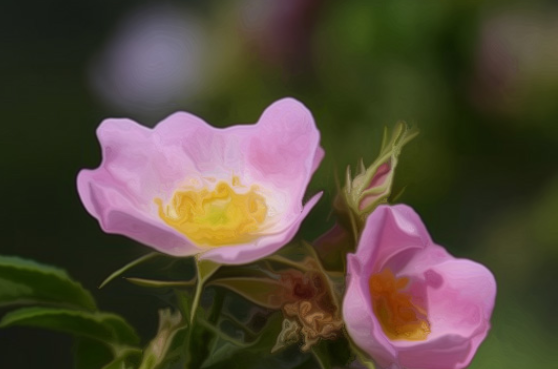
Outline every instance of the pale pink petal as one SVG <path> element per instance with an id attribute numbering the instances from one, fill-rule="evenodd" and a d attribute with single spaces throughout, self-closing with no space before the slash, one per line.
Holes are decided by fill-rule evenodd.
<path id="1" fill-rule="evenodd" d="M 250 137 L 242 146 L 247 148 L 247 167 L 255 180 L 260 182 L 273 184 L 276 189 L 288 192 L 296 199 L 301 210 L 301 201 L 306 187 L 319 161 L 321 161 L 323 151 L 319 146 L 320 136 L 311 114 L 303 104 L 291 98 L 285 98 L 274 103 L 264 111 L 257 124 L 258 132 Z"/>
<path id="2" fill-rule="evenodd" d="M 246 164 L 245 155 L 241 146 L 246 136 L 254 135 L 255 126 L 235 126 L 225 129 L 214 128 L 199 118 L 188 113 L 182 112 L 177 112 L 159 123 L 154 130 L 154 136 L 160 147 L 164 149 L 171 147 L 179 151 L 187 163 L 191 163 L 197 173 L 202 173 L 206 176 L 214 176 L 219 179 L 229 179 L 234 175 L 241 175 Z"/>
<path id="3" fill-rule="evenodd" d="M 312 166 L 312 173 L 314 173 L 317 169 L 319 166 L 325 155 L 325 152 L 323 148 L 319 147 L 318 147 L 315 153 Z"/>
<path id="4" fill-rule="evenodd" d="M 103 161 L 99 169 L 106 172 L 117 185 L 121 188 L 136 202 L 145 206 L 151 206 L 155 197 L 171 193 L 186 176 L 194 171 L 194 166 L 192 162 L 180 149 L 173 145 L 168 145 L 150 130 L 128 119 L 107 119 L 98 128 L 97 133 L 102 149 Z M 189 121 L 184 121 L 188 125 L 193 123 Z"/>
<path id="5" fill-rule="evenodd" d="M 407 206 L 403 205 L 398 205 L 391 207 L 383 205 L 378 207 L 368 218 L 357 249 L 356 253 L 360 260 L 364 260 L 363 268 L 370 271 L 370 273 L 379 271 L 383 269 L 388 261 L 395 255 L 411 255 L 415 252 L 424 248 L 432 242 L 426 229 L 415 212 Z"/>
<path id="6" fill-rule="evenodd" d="M 422 264 L 428 257 L 421 256 L 419 260 L 412 260 L 407 267 L 397 274 L 409 276 L 416 280 L 423 279 L 427 287 L 426 294 L 428 315 L 431 331 L 427 341 L 410 343 L 403 341 L 394 342 L 394 346 L 398 347 L 400 360 L 403 366 L 408 366 L 420 356 L 426 368 L 462 368 L 467 366 L 490 328 L 490 319 L 494 306 L 496 290 L 496 284 L 492 273 L 485 267 L 469 260 L 449 258 L 440 263 Z M 438 252 L 438 246 L 432 248 L 434 252 Z M 431 250 L 425 250 L 424 254 Z"/>
<path id="7" fill-rule="evenodd" d="M 105 173 L 86 170 L 82 170 L 78 176 L 78 192 L 86 208 L 91 215 L 98 219 L 102 229 L 107 233 L 119 234 L 124 235 L 164 253 L 179 256 L 191 255 L 199 251 L 186 237 L 158 220 L 151 217 L 140 211 L 127 195 L 120 191 L 125 191 L 117 183 L 111 182 L 111 178 Z"/>
<path id="8" fill-rule="evenodd" d="M 363 279 L 368 280 L 369 274 L 367 270 L 363 270 L 362 261 L 359 257 L 353 254 L 348 254 L 348 279 L 346 293 L 343 302 L 342 312 L 344 321 L 351 338 L 356 344 L 373 358 L 379 364 L 385 367 L 396 360 L 397 353 L 383 333 L 381 327 L 372 313 L 371 315 L 371 300 L 368 288 L 363 288 L 361 284 Z"/>

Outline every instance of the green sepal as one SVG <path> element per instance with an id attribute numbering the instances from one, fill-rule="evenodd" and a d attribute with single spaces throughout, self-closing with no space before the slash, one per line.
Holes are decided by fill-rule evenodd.
<path id="1" fill-rule="evenodd" d="M 62 306 L 92 311 L 97 309 L 92 295 L 78 283 L 72 280 L 64 270 L 17 257 L 5 256 L 0 256 L 0 306 L 6 306 L 32 304 L 42 304 Z"/>
<path id="2" fill-rule="evenodd" d="M 149 260 L 161 255 L 161 254 L 156 252 L 152 252 L 141 257 L 131 262 L 120 268 L 107 277 L 99 286 L 99 290 L 105 286 L 110 282 L 119 276 L 120 276 L 128 270 Z"/>
<path id="3" fill-rule="evenodd" d="M 278 312 L 270 315 L 267 321 L 261 332 L 254 341 L 250 342 L 239 341 L 214 328 L 214 332 L 217 337 L 212 343 L 210 349 L 210 353 L 201 367 L 203 369 L 210 369 L 226 368 L 228 369 L 241 368 L 245 369 L 252 368 L 263 359 L 269 359 L 274 357 L 271 352 L 276 340 L 276 336 L 280 331 L 283 318 L 282 314 Z M 275 366 L 266 366 L 270 368 Z"/>
<path id="4" fill-rule="evenodd" d="M 264 279 L 245 277 L 235 277 L 237 278 L 216 279 L 207 284 L 207 286 L 217 286 L 226 288 L 234 292 L 252 302 L 263 307 L 271 309 L 280 309 L 283 302 L 280 297 L 284 292 L 284 288 L 278 280 L 268 278 Z"/>
<path id="5" fill-rule="evenodd" d="M 131 283 L 141 287 L 152 288 L 186 288 L 195 286 L 196 282 L 195 280 L 179 281 L 168 281 L 154 280 L 141 278 L 137 278 L 127 277 L 126 280 Z"/>

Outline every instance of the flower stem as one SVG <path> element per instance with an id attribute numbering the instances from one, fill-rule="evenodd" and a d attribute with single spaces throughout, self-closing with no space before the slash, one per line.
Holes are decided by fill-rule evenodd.
<path id="1" fill-rule="evenodd" d="M 197 269 L 198 273 L 195 292 L 190 311 L 190 319 L 189 317 L 190 326 L 192 326 L 194 321 L 196 312 L 198 307 L 201 294 L 203 290 L 203 286 L 204 282 L 201 277 L 199 271 L 199 266 Z"/>

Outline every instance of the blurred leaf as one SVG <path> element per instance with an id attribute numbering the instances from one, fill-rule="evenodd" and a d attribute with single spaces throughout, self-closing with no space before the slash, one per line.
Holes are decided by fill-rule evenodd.
<path id="1" fill-rule="evenodd" d="M 376 369 L 376 367 L 373 361 L 369 358 L 367 354 L 366 354 L 352 342 L 349 342 L 349 346 L 352 351 L 356 356 L 359 363 L 367 369 Z"/>
<path id="2" fill-rule="evenodd" d="M 140 264 L 157 256 L 162 255 L 156 252 L 152 252 L 137 259 L 127 264 L 121 268 L 114 272 L 108 277 L 100 284 L 99 289 L 103 288 L 105 286 L 110 282 L 128 270 Z"/>
<path id="3" fill-rule="evenodd" d="M 283 318 L 282 313 L 275 313 L 270 316 L 260 335 L 255 341 L 248 343 L 239 341 L 228 336 L 219 330 L 215 330 L 218 339 L 214 340 L 207 360 L 203 363 L 202 368 L 209 368 L 213 369 L 224 368 L 230 369 L 237 368 L 247 369 L 264 367 L 260 361 L 263 357 L 268 358 L 272 356 L 271 352 L 276 340 L 276 336 L 280 331 Z"/>
<path id="4" fill-rule="evenodd" d="M 52 304 L 89 310 L 96 310 L 96 305 L 91 294 L 78 283 L 72 280 L 64 270 L 16 257 L 0 256 L 0 306 L 23 304 Z"/>
<path id="5" fill-rule="evenodd" d="M 320 340 L 319 342 L 312 346 L 312 353 L 317 362 L 321 365 L 322 368 L 343 367 L 347 365 L 354 357 L 349 341 L 343 337 L 335 340 Z M 367 368 L 371 368 L 368 365 Z"/>
<path id="6" fill-rule="evenodd" d="M 85 338 L 81 338 L 77 340 L 74 352 L 74 369 L 132 369 L 137 368 L 142 353 L 140 349 L 124 348 L 123 350 L 112 352 L 107 345 L 96 340 Z"/>
<path id="7" fill-rule="evenodd" d="M 126 345 L 137 345 L 139 342 L 139 338 L 132 327 L 120 317 L 113 314 L 96 312 L 94 313 L 72 310 L 52 308 L 36 307 L 18 309 L 5 315 L 0 322 L 0 328 L 15 326 L 24 326 L 44 328 L 71 334 L 77 337 L 84 337 L 94 339 L 117 346 Z"/>
<path id="8" fill-rule="evenodd" d="M 84 337 L 77 339 L 74 348 L 74 369 L 98 369 L 113 359 L 113 355 L 109 347 L 100 341 Z"/>
<path id="9" fill-rule="evenodd" d="M 137 368 L 137 365 L 141 357 L 141 351 L 129 351 L 123 355 L 118 357 L 109 363 L 102 367 L 102 369 L 133 369 Z"/>
<path id="10" fill-rule="evenodd" d="M 116 338 L 117 342 L 134 346 L 139 344 L 140 339 L 135 330 L 128 322 L 121 317 L 115 314 L 109 313 L 96 313 L 98 314 L 102 314 L 101 320 L 103 324 L 110 328 Z"/>
<path id="11" fill-rule="evenodd" d="M 238 277 L 236 278 L 218 279 L 210 282 L 207 286 L 218 286 L 226 288 L 242 296 L 252 302 L 261 306 L 272 309 L 280 309 L 283 301 L 279 298 L 282 293 L 284 288 L 279 281 L 267 278 L 268 279 L 262 279 Z"/>

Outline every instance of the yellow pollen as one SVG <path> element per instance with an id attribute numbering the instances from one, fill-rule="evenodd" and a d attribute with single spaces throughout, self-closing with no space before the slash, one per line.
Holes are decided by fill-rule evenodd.
<path id="1" fill-rule="evenodd" d="M 198 190 L 190 190 L 176 191 L 168 205 L 163 205 L 161 198 L 156 198 L 155 202 L 159 208 L 159 215 L 165 223 L 187 236 L 191 240 L 201 245 L 210 246 L 221 246 L 249 242 L 258 236 L 254 234 L 265 220 L 267 213 L 267 207 L 264 197 L 256 193 L 254 186 L 248 193 L 238 193 L 225 182 L 219 182 L 212 191 L 205 188 Z M 238 177 L 233 177 L 232 186 L 240 186 Z"/>
<path id="2" fill-rule="evenodd" d="M 405 340 L 416 341 L 425 340 L 430 332 L 430 325 L 427 319 L 426 310 L 412 301 L 412 297 L 409 293 L 401 292 L 409 283 L 409 278 L 405 277 L 399 278 L 395 278 L 390 269 L 384 269 L 382 272 L 371 275 L 369 281 L 369 287 L 372 300 L 373 310 L 381 325 L 384 332 L 389 339 L 394 340 Z"/>

